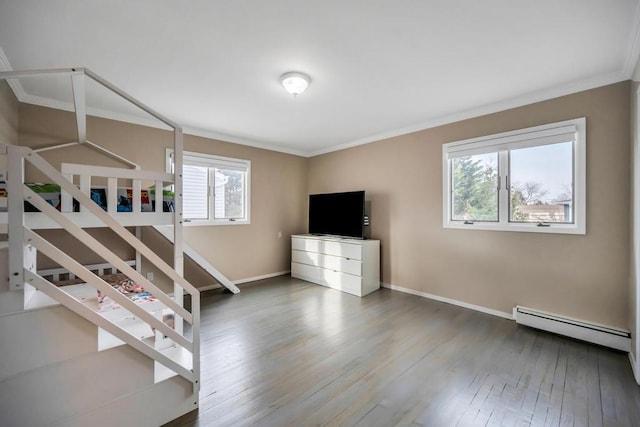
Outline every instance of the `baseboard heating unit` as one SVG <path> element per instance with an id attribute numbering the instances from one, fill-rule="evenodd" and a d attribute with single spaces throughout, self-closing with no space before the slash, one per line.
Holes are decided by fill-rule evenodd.
<path id="1" fill-rule="evenodd" d="M 629 352 L 631 341 L 629 331 L 591 323 L 544 312 L 520 306 L 515 306 L 513 312 L 516 323 L 593 343 L 623 351 Z"/>

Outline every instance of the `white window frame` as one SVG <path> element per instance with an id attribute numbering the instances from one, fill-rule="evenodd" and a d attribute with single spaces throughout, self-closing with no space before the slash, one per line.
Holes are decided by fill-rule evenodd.
<path id="1" fill-rule="evenodd" d="M 185 218 L 184 225 L 189 226 L 224 225 L 243 225 L 250 224 L 251 204 L 251 161 L 202 153 L 185 151 L 183 153 L 183 165 L 192 165 L 203 166 L 210 169 L 209 177 L 213 177 L 212 168 L 219 168 L 223 169 L 228 168 L 246 171 L 246 176 L 244 190 L 244 195 L 245 217 L 234 219 L 214 219 L 215 202 L 213 193 L 214 189 L 213 181 L 209 183 L 208 194 L 208 201 L 209 219 L 191 219 Z M 172 169 L 172 165 L 173 149 L 166 148 L 166 171 L 171 173 Z"/>
<path id="2" fill-rule="evenodd" d="M 443 145 L 443 228 L 506 231 L 586 235 L 586 118 L 575 119 L 454 142 Z M 509 150 L 546 145 L 566 141 L 569 134 L 573 137 L 573 223 L 525 223 L 509 221 L 509 179 L 508 174 Z M 497 152 L 499 157 L 498 172 L 498 221 L 494 222 L 481 221 L 476 222 L 457 220 L 452 220 L 452 159 L 470 155 Z"/>

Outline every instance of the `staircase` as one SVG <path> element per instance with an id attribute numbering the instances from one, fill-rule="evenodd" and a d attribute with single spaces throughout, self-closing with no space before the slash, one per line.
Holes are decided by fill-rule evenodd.
<path id="1" fill-rule="evenodd" d="M 116 195 L 118 178 L 132 181 L 134 210 L 128 217 L 115 213 L 114 196 L 106 212 L 92 200 L 89 194 L 91 179 L 80 177 L 78 185 L 74 184 L 73 174 L 59 172 L 35 151 L 23 146 L 0 146 L 0 181 L 7 181 L 8 212 L 0 213 L 0 233 L 8 233 L 8 240 L 0 244 L 0 304 L 0 425 L 116 425 L 120 426 L 159 425 L 197 408 L 200 388 L 200 296 L 198 290 L 183 278 L 181 175 L 181 159 L 177 156 L 174 174 L 149 173 L 136 169 L 90 168 L 106 175 L 108 183 L 106 191 L 110 196 Z M 138 208 L 142 183 L 150 180 L 160 189 L 171 184 L 175 190 L 175 212 L 171 214 L 174 246 L 173 267 L 165 262 L 122 224 L 141 226 L 167 223 L 165 213 L 144 216 Z M 154 301 L 150 304 L 136 304 L 64 250 L 37 233 L 42 227 L 62 230 L 116 270 L 152 294 Z M 174 128 L 174 152 L 182 153 L 182 133 L 179 127 L 86 69 L 19 73 L 0 73 L 0 78 L 46 75 L 69 75 L 72 80 L 78 127 L 78 143 L 86 142 L 86 120 L 82 86 L 86 75 Z M 85 228 L 98 226 L 108 228 L 174 283 L 172 294 L 163 291 L 112 250 L 111 244 L 97 240 Z M 51 183 L 59 185 L 65 202 L 60 212 L 25 185 L 25 163 L 43 173 Z M 37 271 L 37 254 L 44 256 L 85 282 L 80 285 L 59 287 Z M 121 306 L 116 311 L 101 311 L 96 301 L 97 290 Z M 24 213 L 25 201 L 37 208 L 39 213 Z M 192 307 L 188 310 L 183 305 L 185 293 L 190 295 Z M 80 212 L 71 212 L 72 200 L 79 202 Z"/>

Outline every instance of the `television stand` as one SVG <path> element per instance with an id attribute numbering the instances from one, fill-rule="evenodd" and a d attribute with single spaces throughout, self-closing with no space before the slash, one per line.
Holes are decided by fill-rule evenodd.
<path id="1" fill-rule="evenodd" d="M 377 290 L 380 286 L 380 240 L 365 240 L 344 238 L 329 236 L 303 235 L 292 235 L 292 244 L 291 276 L 338 290 L 361 297 Z"/>

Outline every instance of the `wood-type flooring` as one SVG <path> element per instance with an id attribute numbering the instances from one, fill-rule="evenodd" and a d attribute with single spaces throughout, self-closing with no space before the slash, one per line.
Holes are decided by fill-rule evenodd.
<path id="1" fill-rule="evenodd" d="M 171 422 L 169 426 L 486 426 L 640 426 L 640 387 L 634 381 L 627 354 L 517 325 L 512 321 L 455 306 L 385 289 L 360 298 L 285 276 L 242 287 L 240 295 L 216 292 L 203 295 L 201 309 L 201 397 L 199 409 Z"/>

